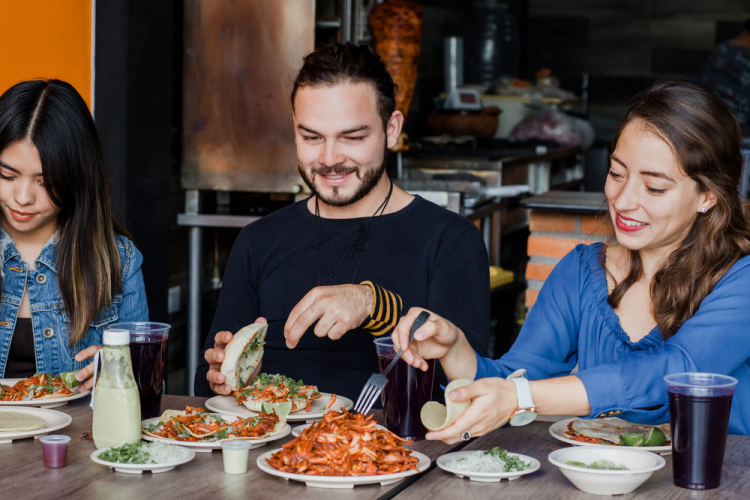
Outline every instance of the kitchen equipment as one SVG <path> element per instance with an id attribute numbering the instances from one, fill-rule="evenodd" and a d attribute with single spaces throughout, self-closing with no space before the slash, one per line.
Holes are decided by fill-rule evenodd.
<path id="1" fill-rule="evenodd" d="M 463 86 L 464 80 L 463 49 L 463 39 L 460 37 L 446 37 L 444 40 L 444 91 L 449 94 L 454 91 Z"/>
<path id="2" fill-rule="evenodd" d="M 450 110 L 480 111 L 483 107 L 482 102 L 482 98 L 480 94 L 476 89 L 464 88 L 459 88 L 450 91 L 443 103 L 443 110 Z"/>
<path id="3" fill-rule="evenodd" d="M 515 76 L 518 68 L 519 54 L 519 35 L 517 23 L 507 4 L 499 3 L 494 0 L 487 0 L 486 2 L 474 4 L 464 23 L 465 29 L 464 37 L 465 57 L 465 81 L 472 84 L 493 85 L 499 78 L 505 75 Z"/>
<path id="4" fill-rule="evenodd" d="M 182 187 L 189 190 L 204 190 L 294 193 L 300 184 L 295 146 L 292 106 L 289 100 L 294 79 L 305 55 L 314 49 L 315 0 L 256 0 L 240 2 L 217 2 L 209 0 L 186 0 L 184 4 L 183 139 Z"/>
<path id="5" fill-rule="evenodd" d="M 435 111 L 427 115 L 426 122 L 428 129 L 433 133 L 437 135 L 470 136 L 474 136 L 478 138 L 488 138 L 494 135 L 498 125 L 500 110 L 494 107 L 488 107 L 478 113 L 474 112 L 458 111 L 451 112 L 442 110 Z"/>

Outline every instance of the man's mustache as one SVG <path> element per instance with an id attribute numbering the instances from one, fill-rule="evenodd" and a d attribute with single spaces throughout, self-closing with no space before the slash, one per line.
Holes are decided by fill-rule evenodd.
<path id="1" fill-rule="evenodd" d="M 348 173 L 358 171 L 358 167 L 354 167 L 341 165 L 333 165 L 335 166 L 317 167 L 312 167 L 311 171 L 314 174 L 324 175 L 324 176 L 348 174 Z"/>

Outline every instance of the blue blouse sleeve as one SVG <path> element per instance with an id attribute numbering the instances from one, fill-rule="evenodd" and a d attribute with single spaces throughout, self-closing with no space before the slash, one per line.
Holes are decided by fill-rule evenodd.
<path id="1" fill-rule="evenodd" d="M 591 418 L 613 411 L 623 411 L 622 418 L 643 423 L 660 423 L 668 421 L 668 394 L 663 377 L 668 374 L 693 371 L 728 374 L 750 359 L 750 292 L 750 256 L 737 262 L 716 285 L 711 293 L 704 299 L 695 315 L 683 324 L 676 334 L 667 340 L 663 346 L 653 350 L 632 352 L 620 359 L 615 363 L 600 365 L 575 374 L 580 378 L 586 389 L 591 407 Z"/>
<path id="2" fill-rule="evenodd" d="M 568 375 L 577 363 L 577 348 L 580 323 L 580 305 L 581 259 L 586 246 L 578 245 L 557 264 L 545 282 L 534 305 L 530 310 L 518 338 L 509 351 L 498 360 L 489 359 L 477 355 L 478 368 L 475 379 L 490 377 L 506 377 L 517 369 L 527 369 L 526 377 L 531 380 L 535 380 Z"/>

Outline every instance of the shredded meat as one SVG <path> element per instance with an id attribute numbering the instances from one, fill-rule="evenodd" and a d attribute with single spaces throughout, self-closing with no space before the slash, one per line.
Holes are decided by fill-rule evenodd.
<path id="1" fill-rule="evenodd" d="M 378 430 L 372 415 L 368 417 L 343 410 L 342 413 L 331 411 L 325 414 L 323 420 L 314 423 L 309 427 L 303 430 L 297 438 L 285 444 L 281 450 L 272 455 L 268 462 L 273 467 L 284 472 L 312 475 L 329 476 L 355 476 L 388 474 L 417 469 L 418 460 L 402 445 L 413 443 L 399 437 L 387 430 Z"/>

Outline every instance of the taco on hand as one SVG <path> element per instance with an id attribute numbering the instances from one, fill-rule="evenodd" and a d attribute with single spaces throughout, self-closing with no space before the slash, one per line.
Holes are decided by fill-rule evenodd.
<path id="1" fill-rule="evenodd" d="M 238 331 L 227 345 L 224 352 L 225 357 L 220 370 L 225 377 L 225 382 L 234 391 L 238 391 L 244 387 L 261 360 L 263 355 L 267 325 L 263 323 L 255 323 L 245 327 Z"/>

